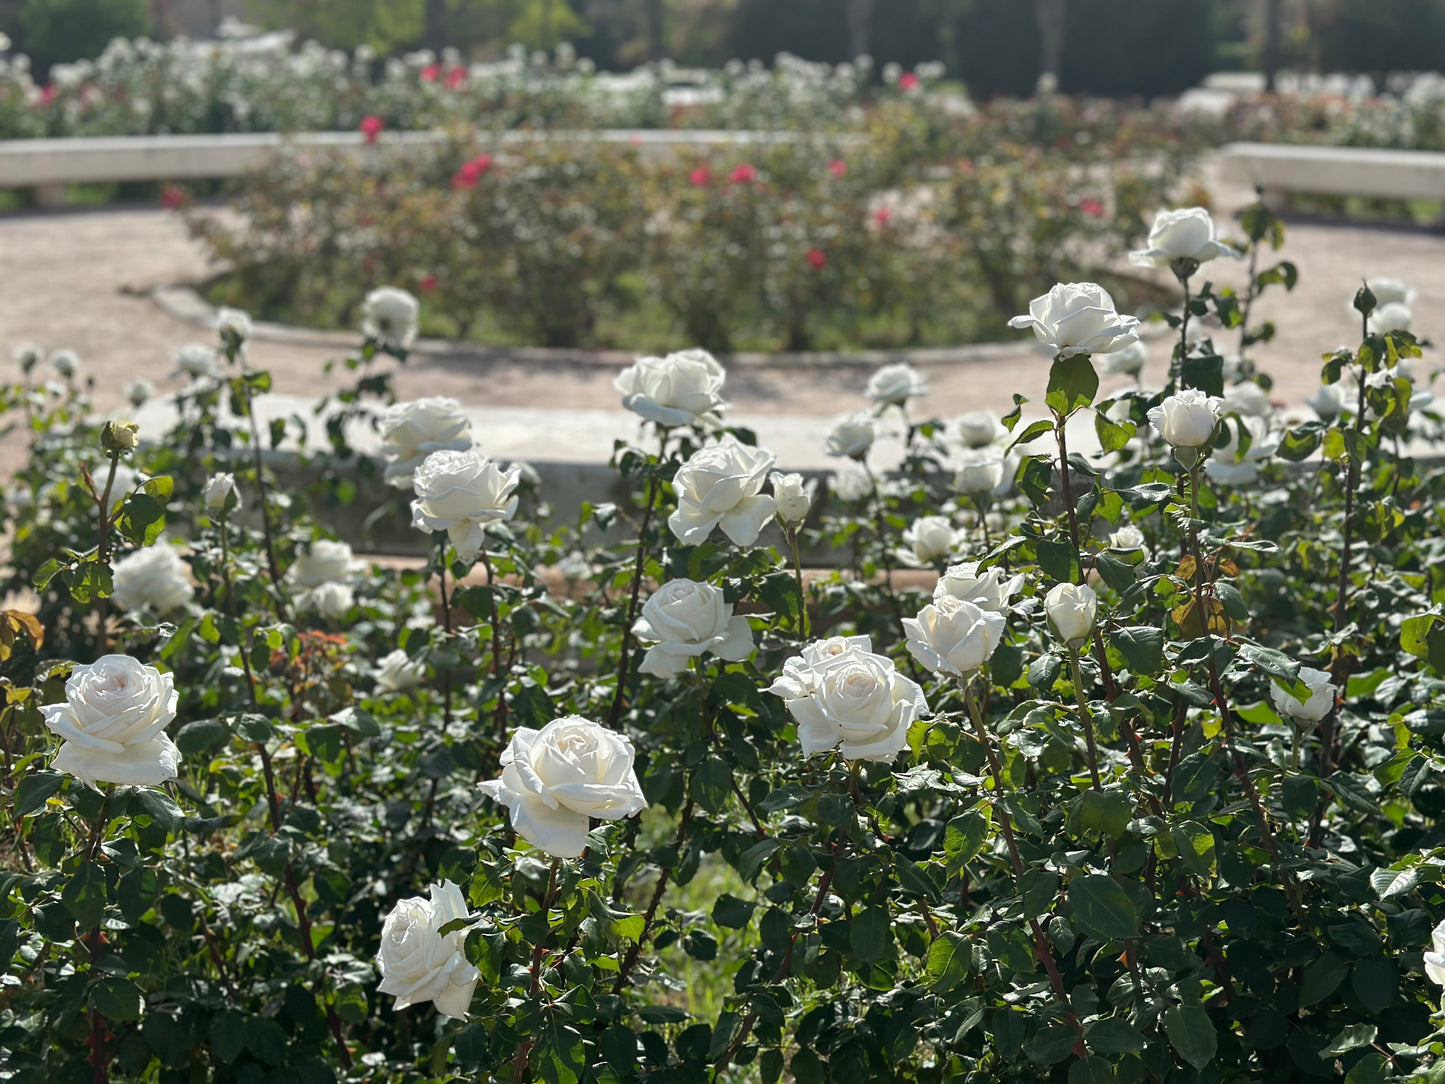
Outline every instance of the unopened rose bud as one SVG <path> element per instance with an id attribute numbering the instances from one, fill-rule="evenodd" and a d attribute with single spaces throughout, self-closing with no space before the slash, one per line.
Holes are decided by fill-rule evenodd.
<path id="1" fill-rule="evenodd" d="M 1367 317 L 1373 312 L 1377 305 L 1377 299 L 1367 282 L 1356 292 L 1353 303 L 1354 309 Z"/>
<path id="2" fill-rule="evenodd" d="M 107 453 L 116 453 L 133 449 L 138 445 L 138 426 L 134 423 L 128 423 L 106 422 L 102 429 L 101 436 L 101 446 Z"/>
<path id="3" fill-rule="evenodd" d="M 1070 646 L 1076 648 L 1083 644 L 1092 633 L 1095 627 L 1097 604 L 1097 594 L 1087 585 L 1065 584 L 1061 583 L 1049 591 L 1044 600 L 1044 605 L 1049 623 L 1060 639 Z"/>

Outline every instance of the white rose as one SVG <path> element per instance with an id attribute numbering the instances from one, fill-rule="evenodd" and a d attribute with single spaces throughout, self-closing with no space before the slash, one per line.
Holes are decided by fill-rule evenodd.
<path id="1" fill-rule="evenodd" d="M 744 445 L 730 439 L 698 450 L 678 470 L 672 484 L 679 501 L 678 509 L 669 517 L 668 524 L 679 541 L 688 546 L 704 542 L 718 525 L 736 546 L 749 546 L 755 543 L 763 525 L 774 515 L 774 498 L 760 493 L 776 457 L 769 451 Z"/>
<path id="2" fill-rule="evenodd" d="M 1007 622 L 1003 614 L 945 594 L 921 610 L 915 618 L 906 618 L 902 621 L 909 651 L 922 666 L 934 673 L 961 676 L 972 674 L 988 662 L 998 645 Z"/>
<path id="3" fill-rule="evenodd" d="M 785 528 L 796 529 L 804 523 L 810 510 L 816 489 L 816 481 L 805 481 L 800 473 L 782 473 L 774 471 L 769 474 L 775 505 L 775 513 L 779 521 Z"/>
<path id="4" fill-rule="evenodd" d="M 709 653 L 730 662 L 741 661 L 754 652 L 753 632 L 746 617 L 733 615 L 733 606 L 725 602 L 723 591 L 713 585 L 686 579 L 675 579 L 665 584 L 650 596 L 632 630 L 641 641 L 653 643 L 638 670 L 658 676 L 669 676 L 682 673 L 693 658 Z"/>
<path id="5" fill-rule="evenodd" d="M 798 727 L 798 737 L 805 757 L 836 749 L 847 759 L 890 761 L 907 745 L 907 731 L 914 720 L 929 711 L 922 688 L 898 672 L 890 659 L 872 653 L 868 636 L 830 639 L 812 644 L 801 655 L 786 661 L 783 674 L 767 690 L 783 698 Z"/>
<path id="6" fill-rule="evenodd" d="M 959 532 L 947 517 L 935 515 L 916 518 L 902 534 L 903 554 L 919 565 L 926 566 L 933 565 L 949 555 L 959 543 Z"/>
<path id="7" fill-rule="evenodd" d="M 880 408 L 892 405 L 905 406 L 908 399 L 926 396 L 929 390 L 926 379 L 911 366 L 901 362 L 884 366 L 872 374 L 865 391 L 866 397 Z"/>
<path id="8" fill-rule="evenodd" d="M 314 608 L 325 620 L 338 620 L 347 614 L 355 603 L 353 590 L 348 584 L 337 582 L 328 582 L 316 587 L 304 596 L 304 605 L 309 608 Z"/>
<path id="9" fill-rule="evenodd" d="M 412 488 L 415 471 L 431 453 L 438 451 L 464 451 L 472 446 L 470 420 L 456 400 L 443 397 L 430 397 L 391 406 L 379 420 L 383 456 L 388 461 L 383 477 L 388 484 L 401 489 Z"/>
<path id="10" fill-rule="evenodd" d="M 829 456 L 862 459 L 870 449 L 877 436 L 877 422 L 873 415 L 865 411 L 842 417 L 835 424 L 826 438 L 826 451 Z"/>
<path id="11" fill-rule="evenodd" d="M 1006 462 L 1004 457 L 993 449 L 978 448 L 966 450 L 962 455 L 954 477 L 954 485 L 957 492 L 976 497 L 992 494 L 1001 486 L 1005 478 Z"/>
<path id="12" fill-rule="evenodd" d="M 240 507 L 241 501 L 233 473 L 220 472 L 210 478 L 206 484 L 203 493 L 204 504 L 207 510 L 213 512 L 230 512 Z"/>
<path id="13" fill-rule="evenodd" d="M 171 676 L 126 655 L 105 655 L 92 664 L 76 666 L 65 686 L 65 702 L 41 707 L 46 726 L 65 740 L 51 766 L 91 784 L 102 782 L 132 785 L 158 785 L 178 775 L 180 751 L 163 730 L 175 715 L 177 699 Z"/>
<path id="14" fill-rule="evenodd" d="M 414 483 L 416 498 L 412 503 L 414 527 L 429 531 L 446 531 L 460 558 L 465 562 L 474 559 L 484 546 L 486 526 L 510 519 L 516 512 L 518 498 L 515 492 L 521 471 L 516 465 L 505 471 L 474 447 L 465 451 L 438 451 L 429 455 L 415 472 Z"/>
<path id="15" fill-rule="evenodd" d="M 362 308 L 361 330 L 364 335 L 375 340 L 385 348 L 404 350 L 410 347 L 416 339 L 418 328 L 419 304 L 416 298 L 406 290 L 385 286 L 371 291 L 365 297 Z"/>
<path id="16" fill-rule="evenodd" d="M 828 482 L 829 488 L 840 500 L 851 502 L 863 500 L 873 493 L 873 482 L 866 470 L 855 464 L 850 462 L 845 464 L 830 476 Z"/>
<path id="17" fill-rule="evenodd" d="M 1126 375 L 1138 380 L 1148 359 L 1148 348 L 1142 341 L 1137 340 L 1110 354 L 1105 364 L 1105 373 Z"/>
<path id="18" fill-rule="evenodd" d="M 518 727 L 500 760 L 502 777 L 478 784 L 483 793 L 508 807 L 514 830 L 533 845 L 558 858 L 578 858 L 586 846 L 590 818 L 618 820 L 638 813 L 648 805 L 633 770 L 634 752 L 629 738 L 576 715 L 556 719 L 539 730 Z"/>
<path id="19" fill-rule="evenodd" d="M 985 448 L 1001 441 L 1008 435 L 1008 431 L 1003 425 L 997 414 L 991 410 L 983 409 L 968 412 L 959 417 L 956 423 L 961 443 L 967 448 L 976 449 Z"/>
<path id="20" fill-rule="evenodd" d="M 410 659 L 405 650 L 398 648 L 377 660 L 375 675 L 376 687 L 379 692 L 400 692 L 419 686 L 424 676 L 424 666 L 421 662 Z"/>
<path id="21" fill-rule="evenodd" d="M 1408 307 L 1413 305 L 1418 292 L 1403 282 L 1393 278 L 1368 278 L 1366 284 L 1375 298 L 1377 308 L 1393 304 L 1399 304 Z M 1353 307 L 1353 294 L 1351 294 L 1347 308 L 1357 320 L 1360 313 Z"/>
<path id="22" fill-rule="evenodd" d="M 296 587 L 307 590 L 319 587 L 326 583 L 343 580 L 357 568 L 352 549 L 347 543 L 328 539 L 319 539 L 312 542 L 308 550 L 298 553 L 284 578 Z"/>
<path id="23" fill-rule="evenodd" d="M 1222 412 L 1267 419 L 1273 410 L 1268 394 L 1261 386 L 1251 380 L 1226 387 L 1222 407 Z"/>
<path id="24" fill-rule="evenodd" d="M 1378 306 L 1371 314 L 1368 321 L 1369 332 L 1374 335 L 1383 335 L 1397 331 L 1410 331 L 1414 315 L 1409 307 L 1399 302 L 1390 302 Z"/>
<path id="25" fill-rule="evenodd" d="M 113 587 L 112 600 L 117 607 L 126 612 L 146 610 L 158 614 L 166 614 L 184 607 L 193 597 L 193 589 L 189 581 L 189 568 L 174 547 L 162 541 L 128 555 L 115 563 L 112 571 Z"/>
<path id="26" fill-rule="evenodd" d="M 1200 207 L 1159 211 L 1149 234 L 1146 249 L 1129 253 L 1130 262 L 1138 266 L 1167 267 L 1176 259 L 1188 259 L 1203 263 L 1220 256 L 1237 257 L 1241 254 L 1231 247 L 1216 240 L 1215 225 L 1208 211 Z"/>
<path id="27" fill-rule="evenodd" d="M 223 307 L 218 310 L 215 320 L 216 329 L 223 340 L 238 347 L 251 337 L 253 330 L 251 318 L 246 312 L 233 308 Z"/>
<path id="28" fill-rule="evenodd" d="M 1445 987 L 1445 921 L 1441 921 L 1433 930 L 1431 938 L 1431 951 L 1424 953 L 1423 959 L 1425 972 L 1430 981 Z"/>
<path id="29" fill-rule="evenodd" d="M 1278 685 L 1271 682 L 1270 692 L 1275 708 L 1280 714 L 1303 721 L 1316 722 L 1322 719 L 1334 708 L 1338 688 L 1331 683 L 1329 673 L 1315 668 L 1301 666 L 1298 678 L 1305 683 L 1309 690 L 1308 699 L 1303 701 Z"/>
<path id="30" fill-rule="evenodd" d="M 1280 441 L 1280 434 L 1270 432 L 1268 422 L 1258 417 L 1242 417 L 1237 420 L 1248 431 L 1250 443 L 1248 448 L 1241 456 L 1236 449 L 1236 430 L 1233 424 L 1227 423 L 1221 427 L 1214 457 L 1206 464 L 1205 472 L 1213 480 L 1224 485 L 1248 485 L 1257 480 L 1261 463 L 1277 451 Z"/>
<path id="31" fill-rule="evenodd" d="M 1339 415 L 1344 407 L 1346 392 L 1342 384 L 1338 383 L 1321 385 L 1307 401 L 1307 405 L 1324 421 L 1330 421 Z"/>
<path id="32" fill-rule="evenodd" d="M 135 407 L 139 407 L 145 404 L 153 395 L 155 388 L 153 382 L 144 377 L 131 380 L 126 383 L 123 390 L 128 401 Z"/>
<path id="33" fill-rule="evenodd" d="M 1112 297 L 1099 284 L 1085 283 L 1057 283 L 1048 293 L 1030 301 L 1029 314 L 1013 317 L 1008 325 L 1017 329 L 1032 328 L 1038 340 L 1046 344 L 1052 353 L 1060 357 L 1112 353 L 1137 340 L 1138 319 L 1117 313 Z"/>
<path id="34" fill-rule="evenodd" d="M 1020 589 L 1024 578 L 1020 575 L 1004 581 L 1001 568 L 994 566 L 980 573 L 979 562 L 967 562 L 950 566 L 935 586 L 933 597 L 935 603 L 948 596 L 969 602 L 982 609 L 1000 612 L 1009 609 L 1011 596 Z"/>
<path id="35" fill-rule="evenodd" d="M 1090 586 L 1061 583 L 1050 590 L 1045 597 L 1044 604 L 1046 614 L 1050 624 L 1060 639 L 1070 646 L 1077 647 L 1087 640 L 1095 628 L 1097 604 L 1097 595 Z"/>
<path id="36" fill-rule="evenodd" d="M 463 927 L 444 935 L 439 931 L 450 922 L 470 917 L 467 904 L 459 887 L 449 881 L 429 886 L 430 898 L 412 897 L 399 900 L 384 921 L 376 961 L 381 977 L 377 992 L 395 996 L 397 1010 L 432 1000 L 437 1010 L 447 1016 L 465 1020 L 480 973 L 466 958 L 464 946 L 467 929 Z"/>
<path id="37" fill-rule="evenodd" d="M 68 349 L 58 349 L 51 354 L 48 364 L 55 373 L 65 380 L 72 380 L 79 374 L 81 367 L 80 361 L 75 351 Z"/>
<path id="38" fill-rule="evenodd" d="M 14 349 L 12 355 L 17 365 L 21 370 L 23 374 L 29 374 L 43 358 L 43 348 L 33 343 L 22 343 Z"/>
<path id="39" fill-rule="evenodd" d="M 1223 401 L 1196 389 L 1188 389 L 1166 398 L 1147 413 L 1150 421 L 1163 438 L 1175 449 L 1196 449 L 1209 444 L 1213 437 L 1222 413 Z"/>
<path id="40" fill-rule="evenodd" d="M 1109 548 L 1124 551 L 1130 551 L 1139 550 L 1147 553 L 1146 539 L 1141 529 L 1135 525 L 1127 524 L 1110 533 L 1108 538 Z"/>
<path id="41" fill-rule="evenodd" d="M 197 379 L 222 379 L 225 373 L 219 361 L 217 349 L 209 344 L 189 343 L 181 346 L 175 353 L 174 360 L 178 373 Z"/>
<path id="42" fill-rule="evenodd" d="M 721 421 L 719 414 L 727 405 L 720 395 L 726 374 L 722 366 L 705 350 L 693 349 L 658 357 L 640 358 L 616 377 L 614 387 L 623 394 L 622 405 L 644 419 L 663 427 L 681 426 L 718 426 Z"/>

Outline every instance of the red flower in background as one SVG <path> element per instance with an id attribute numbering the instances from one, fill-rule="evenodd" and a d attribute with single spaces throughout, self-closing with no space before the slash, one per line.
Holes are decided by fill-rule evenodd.
<path id="1" fill-rule="evenodd" d="M 1093 217 L 1103 217 L 1105 214 L 1105 205 L 1099 200 L 1091 198 L 1085 198 L 1080 201 L 1079 207 L 1082 212 Z"/>
<path id="2" fill-rule="evenodd" d="M 379 116 L 369 115 L 362 119 L 359 125 L 359 130 L 363 135 L 367 144 L 374 144 L 385 127 L 385 123 Z"/>
<path id="3" fill-rule="evenodd" d="M 420 280 L 419 287 L 422 293 L 429 293 L 433 291 L 438 284 L 438 277 L 434 274 L 428 274 Z"/>
<path id="4" fill-rule="evenodd" d="M 163 185 L 161 196 L 161 204 L 167 210 L 178 210 L 186 204 L 186 194 L 182 188 L 170 183 Z"/>
<path id="5" fill-rule="evenodd" d="M 459 65 L 452 68 L 448 73 L 446 77 L 446 85 L 448 89 L 455 90 L 462 86 L 466 81 L 468 72 L 465 67 Z"/>
<path id="6" fill-rule="evenodd" d="M 885 207 L 879 207 L 873 214 L 874 221 L 881 226 L 887 226 L 891 220 L 892 214 L 889 208 Z"/>
<path id="7" fill-rule="evenodd" d="M 43 105 L 48 105 L 52 103 L 56 95 L 56 88 L 55 84 L 47 84 L 40 90 L 40 103 Z"/>
<path id="8" fill-rule="evenodd" d="M 442 69 L 440 63 L 433 63 L 422 68 L 420 72 L 420 79 L 424 82 L 435 82 L 440 76 Z"/>
<path id="9" fill-rule="evenodd" d="M 809 249 L 805 257 L 807 261 L 814 270 L 821 271 L 827 266 L 827 258 L 824 252 L 815 247 Z"/>
<path id="10" fill-rule="evenodd" d="M 707 186 L 711 180 L 711 173 L 707 166 L 699 166 L 691 171 L 689 174 L 690 183 L 694 186 L 701 187 Z"/>
<path id="11" fill-rule="evenodd" d="M 914 72 L 904 72 L 899 79 L 899 85 L 902 90 L 910 92 L 916 90 L 920 85 L 919 77 Z"/>
<path id="12" fill-rule="evenodd" d="M 758 178 L 758 170 L 750 164 L 744 163 L 734 168 L 729 177 L 729 184 L 743 184 L 755 182 Z"/>
<path id="13" fill-rule="evenodd" d="M 495 162 L 494 158 L 488 154 L 482 154 L 464 163 L 453 176 L 451 183 L 452 189 L 473 189 L 480 180 L 493 166 Z"/>
<path id="14" fill-rule="evenodd" d="M 847 171 L 847 165 L 840 159 L 833 159 L 828 163 L 828 168 L 834 176 L 839 177 L 846 175 Z"/>

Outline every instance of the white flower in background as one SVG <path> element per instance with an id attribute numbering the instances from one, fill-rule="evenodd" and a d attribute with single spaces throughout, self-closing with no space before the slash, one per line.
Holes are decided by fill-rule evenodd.
<path id="1" fill-rule="evenodd" d="M 1368 319 L 1368 328 L 1372 335 L 1383 335 L 1393 332 L 1410 330 L 1413 320 L 1413 314 L 1409 307 L 1399 302 L 1390 302 L 1376 307 Z"/>
<path id="2" fill-rule="evenodd" d="M 1233 248 L 1217 240 L 1215 225 L 1208 211 L 1200 207 L 1159 211 L 1148 237 L 1146 249 L 1134 251 L 1129 254 L 1130 262 L 1138 266 L 1167 267 L 1176 260 L 1187 259 L 1202 263 L 1221 256 L 1237 257 L 1241 254 Z"/>
<path id="3" fill-rule="evenodd" d="M 178 373 L 197 379 L 223 379 L 224 373 L 217 349 L 209 344 L 189 343 L 179 347 L 174 356 L 174 362 Z"/>
<path id="4" fill-rule="evenodd" d="M 1243 417 L 1238 419 L 1249 435 L 1249 446 L 1242 455 L 1237 452 L 1237 432 L 1233 423 L 1227 422 L 1221 427 L 1215 453 L 1205 467 L 1206 473 L 1211 480 L 1224 485 L 1249 485 L 1258 480 L 1260 465 L 1278 450 L 1281 437 L 1279 433 L 1271 433 L 1268 422 L 1258 417 Z"/>
<path id="5" fill-rule="evenodd" d="M 723 591 L 712 585 L 683 578 L 669 581 L 651 595 L 632 631 L 641 641 L 651 643 L 639 671 L 659 676 L 671 676 L 684 672 L 694 658 L 708 653 L 730 662 L 745 660 L 755 650 L 752 630 L 746 617 L 733 615 L 733 606 L 725 601 Z"/>
<path id="6" fill-rule="evenodd" d="M 766 690 L 782 698 L 798 726 L 798 737 L 805 757 L 837 749 L 846 759 L 890 761 L 907 745 L 907 731 L 914 720 L 929 711 L 922 688 L 898 672 L 892 660 L 871 652 L 871 641 L 866 635 L 816 641 L 785 662 L 783 674 Z"/>
<path id="7" fill-rule="evenodd" d="M 518 727 L 500 758 L 502 777 L 478 785 L 483 792 L 508 808 L 513 829 L 530 843 L 557 858 L 577 858 L 585 850 L 590 818 L 618 820 L 637 814 L 648 805 L 633 770 L 634 752 L 630 739 L 575 714 L 555 720 L 539 730 Z"/>
<path id="8" fill-rule="evenodd" d="M 211 513 L 227 513 L 237 509 L 242 505 L 234 474 L 227 472 L 219 472 L 211 477 L 204 487 L 203 496 L 205 508 Z"/>
<path id="9" fill-rule="evenodd" d="M 1347 391 L 1340 381 L 1333 384 L 1322 384 L 1309 399 L 1306 404 L 1324 421 L 1331 421 L 1342 412 L 1346 399 Z"/>
<path id="10" fill-rule="evenodd" d="M 1148 349 L 1144 342 L 1137 340 L 1108 355 L 1104 368 L 1105 373 L 1125 375 L 1138 380 L 1148 359 Z"/>
<path id="11" fill-rule="evenodd" d="M 1044 606 L 1049 623 L 1059 638 L 1072 647 L 1077 647 L 1087 640 L 1095 628 L 1097 605 L 1097 595 L 1090 586 L 1059 583 L 1045 595 Z"/>
<path id="12" fill-rule="evenodd" d="M 915 518 L 902 534 L 903 556 L 912 563 L 926 567 L 936 564 L 951 554 L 961 540 L 961 533 L 946 516 L 934 515 Z"/>
<path id="13" fill-rule="evenodd" d="M 856 502 L 867 498 L 873 493 L 874 483 L 866 470 L 861 466 L 853 462 L 845 462 L 840 468 L 829 476 L 828 483 L 829 488 L 838 499 L 848 502 Z"/>
<path id="14" fill-rule="evenodd" d="M 902 620 L 909 652 L 923 667 L 934 673 L 964 676 L 972 674 L 988 662 L 998 645 L 1006 625 L 1006 617 L 1001 613 L 946 594 L 923 608 L 915 617 Z"/>
<path id="15" fill-rule="evenodd" d="M 683 425 L 713 427 L 721 424 L 720 413 L 727 405 L 720 395 L 727 373 L 709 352 L 699 349 L 691 349 L 659 357 L 643 357 L 619 374 L 614 381 L 614 387 L 623 394 L 622 405 L 644 419 L 663 427 Z"/>
<path id="16" fill-rule="evenodd" d="M 1210 396 L 1197 389 L 1188 389 L 1166 398 L 1148 412 L 1149 421 L 1173 449 L 1198 449 L 1210 444 L 1222 414 L 1223 404 L 1221 399 Z"/>
<path id="17" fill-rule="evenodd" d="M 75 351 L 68 349 L 60 349 L 52 352 L 48 363 L 50 367 L 58 376 L 68 381 L 75 379 L 81 368 L 79 358 Z"/>
<path id="18" fill-rule="evenodd" d="M 253 335 L 253 324 L 249 314 L 239 309 L 223 307 L 218 310 L 215 319 L 215 326 L 221 339 L 233 348 L 238 348 Z"/>
<path id="19" fill-rule="evenodd" d="M 306 551 L 298 553 L 284 578 L 292 586 L 306 590 L 314 589 L 327 583 L 343 581 L 358 568 L 352 549 L 346 542 L 317 538 Z"/>
<path id="20" fill-rule="evenodd" d="M 400 692 L 414 688 L 420 684 L 424 677 L 425 667 L 422 662 L 412 660 L 403 649 L 398 648 L 381 657 L 376 663 L 375 676 L 377 692 Z"/>
<path id="21" fill-rule="evenodd" d="M 1110 294 L 1098 284 L 1086 283 L 1057 283 L 1048 293 L 1030 301 L 1029 314 L 1013 317 L 1008 326 L 1018 329 L 1031 328 L 1039 341 L 1047 345 L 1051 353 L 1060 357 L 1112 353 L 1137 340 L 1138 319 L 1118 314 Z"/>
<path id="22" fill-rule="evenodd" d="M 817 485 L 816 480 L 806 482 L 800 473 L 783 473 L 774 471 L 769 474 L 769 481 L 772 487 L 777 520 L 787 529 L 796 529 L 805 522 L 813 501 Z"/>
<path id="23" fill-rule="evenodd" d="M 112 571 L 113 585 L 112 602 L 124 612 L 149 611 L 156 614 L 166 614 L 184 607 L 193 597 L 193 589 L 189 581 L 189 568 L 174 547 L 163 542 L 135 551 L 115 563 Z"/>
<path id="24" fill-rule="evenodd" d="M 387 461 L 384 480 L 395 488 L 407 489 L 413 487 L 415 471 L 431 453 L 439 451 L 464 451 L 472 446 L 470 420 L 456 400 L 444 397 L 429 397 L 391 406 L 382 415 L 378 422 L 382 443 L 382 454 Z"/>
<path id="25" fill-rule="evenodd" d="M 386 286 L 370 291 L 365 297 L 362 308 L 361 330 L 364 335 L 375 340 L 385 348 L 404 350 L 410 347 L 416 339 L 418 328 L 419 304 L 415 296 L 403 289 Z"/>
<path id="26" fill-rule="evenodd" d="M 1108 538 L 1109 548 L 1124 551 L 1142 551 L 1147 558 L 1149 552 L 1147 546 L 1145 536 L 1140 528 L 1132 524 L 1126 524 L 1111 532 Z"/>
<path id="27" fill-rule="evenodd" d="M 862 411 L 838 419 L 826 438 L 827 455 L 861 460 L 871 448 L 878 434 L 877 420 L 870 412 Z"/>
<path id="28" fill-rule="evenodd" d="M 146 378 L 140 377 L 126 382 L 123 389 L 125 395 L 131 405 L 138 408 L 146 403 L 153 396 L 155 389 L 153 382 Z"/>
<path id="29" fill-rule="evenodd" d="M 1268 394 L 1260 385 L 1251 380 L 1226 387 L 1223 399 L 1222 413 L 1263 419 L 1269 417 L 1273 410 Z"/>
<path id="30" fill-rule="evenodd" d="M 1009 431 L 1005 428 L 997 414 L 993 410 L 981 409 L 964 413 L 956 421 L 959 439 L 965 448 L 980 449 L 998 444 L 1008 436 Z"/>
<path id="31" fill-rule="evenodd" d="M 1005 580 L 1001 569 L 996 566 L 980 572 L 978 562 L 966 562 L 950 566 L 937 582 L 933 594 L 935 603 L 946 596 L 969 602 L 981 609 L 1002 612 L 1010 608 L 1011 596 L 1021 588 L 1023 581 L 1022 574 Z"/>
<path id="32" fill-rule="evenodd" d="M 954 478 L 954 487 L 957 492 L 977 498 L 995 493 L 1005 480 L 1007 461 L 1003 455 L 991 448 L 970 448 L 962 453 Z"/>
<path id="33" fill-rule="evenodd" d="M 1441 921 L 1434 929 L 1431 936 L 1431 951 L 1424 952 L 1423 957 L 1424 970 L 1429 980 L 1441 986 L 1445 986 L 1445 921 Z"/>
<path id="34" fill-rule="evenodd" d="M 470 562 L 482 550 L 487 526 L 513 518 L 518 504 L 516 491 L 521 471 L 516 465 L 505 471 L 478 450 L 473 448 L 463 451 L 440 451 L 431 453 L 414 474 L 413 527 L 428 531 L 446 531 L 461 560 Z"/>
<path id="35" fill-rule="evenodd" d="M 1317 722 L 1325 717 L 1334 707 L 1338 689 L 1330 680 L 1330 674 L 1322 669 L 1301 666 L 1298 677 L 1308 687 L 1309 693 L 1307 700 L 1300 700 L 1287 690 L 1272 682 L 1270 688 L 1271 698 L 1276 709 L 1280 714 L 1300 721 Z"/>
<path id="36" fill-rule="evenodd" d="M 444 935 L 439 931 L 450 922 L 471 917 L 461 889 L 448 880 L 429 886 L 430 897 L 412 897 L 399 900 L 384 920 L 376 962 L 381 978 L 377 992 L 396 996 L 396 1010 L 431 1001 L 442 1015 L 465 1020 L 480 973 L 466 958 L 464 943 L 468 931 L 464 926 Z"/>
<path id="37" fill-rule="evenodd" d="M 23 343 L 14 349 L 13 358 L 23 374 L 29 374 L 40 362 L 44 355 L 43 348 L 33 343 Z"/>
<path id="38" fill-rule="evenodd" d="M 50 767 L 92 784 L 102 782 L 129 785 L 157 785 L 177 777 L 181 752 L 163 730 L 175 715 L 178 700 L 171 676 L 126 655 L 109 654 L 88 665 L 76 665 L 65 685 L 65 702 L 41 706 L 46 726 L 65 740 Z"/>
<path id="39" fill-rule="evenodd" d="M 1375 299 L 1377 309 L 1386 305 L 1398 304 L 1407 307 L 1412 307 L 1417 296 L 1417 291 L 1400 280 L 1388 277 L 1368 278 L 1366 284 Z M 1353 294 L 1351 294 L 1347 306 L 1349 313 L 1358 320 L 1359 313 L 1353 306 Z"/>
<path id="40" fill-rule="evenodd" d="M 774 497 L 760 493 L 775 459 L 772 452 L 729 440 L 699 449 L 678 470 L 672 484 L 680 505 L 668 520 L 669 527 L 684 546 L 704 542 L 716 526 L 737 546 L 750 546 L 755 543 L 762 528 L 774 514 Z"/>
<path id="41" fill-rule="evenodd" d="M 111 487 L 111 503 L 112 511 L 122 503 L 135 489 L 142 481 L 142 477 L 138 471 L 123 462 L 117 462 Z M 97 480 L 103 491 L 104 483 L 102 479 Z"/>
<path id="42" fill-rule="evenodd" d="M 872 374 L 865 390 L 866 397 L 880 410 L 890 405 L 904 407 L 909 399 L 925 397 L 929 391 L 926 379 L 913 367 L 904 363 L 884 365 Z"/>
<path id="43" fill-rule="evenodd" d="M 337 582 L 327 582 L 313 589 L 304 596 L 305 604 L 309 607 L 315 609 L 323 619 L 334 621 L 341 619 L 351 610 L 355 603 L 354 592 L 348 584 Z"/>

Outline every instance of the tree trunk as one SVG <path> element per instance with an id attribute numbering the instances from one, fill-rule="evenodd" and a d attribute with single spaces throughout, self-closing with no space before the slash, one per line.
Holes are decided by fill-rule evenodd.
<path id="1" fill-rule="evenodd" d="M 1041 41 L 1041 56 L 1040 87 L 1058 88 L 1061 71 L 1066 14 L 1066 0 L 1035 0 L 1036 19 Z"/>
<path id="2" fill-rule="evenodd" d="M 1282 0 L 1267 0 L 1264 17 L 1264 33 L 1261 60 L 1265 78 L 1265 92 L 1275 92 L 1277 75 L 1282 63 L 1281 40 Z"/>
<path id="3" fill-rule="evenodd" d="M 871 36 L 871 23 L 875 6 L 875 0 L 848 0 L 847 11 L 847 21 L 851 56 L 855 58 L 870 52 Z"/>

